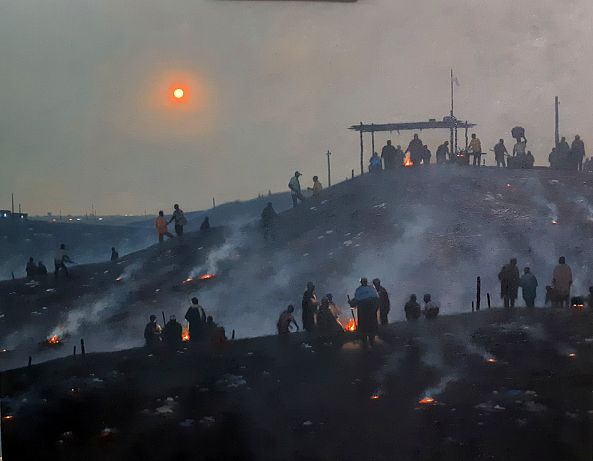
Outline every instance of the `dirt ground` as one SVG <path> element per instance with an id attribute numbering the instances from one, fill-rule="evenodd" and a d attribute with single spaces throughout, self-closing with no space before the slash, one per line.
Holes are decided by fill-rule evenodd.
<path id="1" fill-rule="evenodd" d="M 143 349 L 65 358 L 2 373 L 2 433 L 5 459 L 106 460 L 188 460 L 201 459 L 316 460 L 590 460 L 593 455 L 593 314 L 544 309 L 506 311 L 495 309 L 412 323 L 394 323 L 381 330 L 381 340 L 374 350 L 365 350 L 352 336 L 330 339 L 293 334 L 286 343 L 274 336 L 235 341 L 218 350 L 200 347 L 170 353 Z M 434 403 L 419 404 L 424 397 L 434 397 Z"/>

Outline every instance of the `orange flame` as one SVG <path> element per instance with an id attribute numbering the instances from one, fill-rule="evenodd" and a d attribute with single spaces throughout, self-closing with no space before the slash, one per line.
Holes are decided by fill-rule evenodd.
<path id="1" fill-rule="evenodd" d="M 184 326 L 182 332 L 182 341 L 185 342 L 189 342 L 190 340 L 189 328 L 186 326 Z"/>
<path id="2" fill-rule="evenodd" d="M 495 364 L 496 363 L 496 359 L 494 358 L 488 358 L 486 361 L 491 364 Z"/>
<path id="3" fill-rule="evenodd" d="M 354 319 L 350 319 L 346 325 L 342 325 L 344 330 L 350 332 L 355 332 L 356 330 L 356 323 Z"/>
<path id="4" fill-rule="evenodd" d="M 199 280 L 208 280 L 213 278 L 217 276 L 214 274 L 204 274 L 199 277 Z"/>
<path id="5" fill-rule="evenodd" d="M 47 339 L 47 343 L 50 344 L 54 345 L 59 343 L 60 342 L 60 338 L 56 335 L 54 335 Z"/>
<path id="6" fill-rule="evenodd" d="M 403 164 L 404 167 L 412 167 L 414 164 L 412 160 L 409 152 L 408 151 L 405 155 L 404 161 Z"/>
<path id="7" fill-rule="evenodd" d="M 1 418 L 6 421 L 11 420 L 15 417 L 12 415 L 6 415 Z"/>
<path id="8" fill-rule="evenodd" d="M 433 398 L 428 396 L 423 398 L 419 401 L 420 404 L 425 405 L 431 405 L 436 403 L 436 400 Z"/>

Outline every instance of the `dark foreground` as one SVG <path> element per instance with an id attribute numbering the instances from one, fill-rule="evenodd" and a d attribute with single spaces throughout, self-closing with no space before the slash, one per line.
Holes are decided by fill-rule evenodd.
<path id="1" fill-rule="evenodd" d="M 522 309 L 509 314 L 499 310 L 440 318 L 432 322 L 391 325 L 382 331 L 383 342 L 373 351 L 363 351 L 356 342 L 329 342 L 294 334 L 287 345 L 273 337 L 236 341 L 219 351 L 198 350 L 156 355 L 141 349 L 58 360 L 27 368 L 2 373 L 2 420 L 4 459 L 105 460 L 194 460 L 201 459 L 328 460 L 520 460 L 591 460 L 593 453 L 593 345 L 592 314 L 541 310 L 529 313 Z M 422 405 L 418 401 L 427 395 L 436 398 L 435 404 Z"/>

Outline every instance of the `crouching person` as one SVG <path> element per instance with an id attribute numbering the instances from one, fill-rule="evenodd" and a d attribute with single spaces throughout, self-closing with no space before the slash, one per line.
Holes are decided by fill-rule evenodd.
<path id="1" fill-rule="evenodd" d="M 287 337 L 290 332 L 291 325 L 295 326 L 297 331 L 301 330 L 300 329 L 293 315 L 294 309 L 294 305 L 288 305 L 287 309 L 281 312 L 277 324 L 278 335 L 283 338 Z"/>
<path id="2" fill-rule="evenodd" d="M 439 307 L 436 303 L 431 300 L 431 295 L 429 294 L 425 294 L 423 298 L 423 299 L 425 303 L 424 312 L 423 312 L 426 319 L 433 319 L 437 317 L 439 313 Z"/>

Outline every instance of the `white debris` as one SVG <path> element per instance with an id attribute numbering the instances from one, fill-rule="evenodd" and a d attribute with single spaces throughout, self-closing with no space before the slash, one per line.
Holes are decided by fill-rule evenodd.
<path id="1" fill-rule="evenodd" d="M 321 235 L 317 237 L 319 240 L 320 238 L 320 240 L 325 238 L 325 236 L 323 235 Z"/>
<path id="2" fill-rule="evenodd" d="M 314 424 L 309 420 L 303 422 L 303 426 L 311 426 Z"/>
<path id="3" fill-rule="evenodd" d="M 309 253 L 305 253 L 304 252 L 303 257 L 305 257 L 309 256 Z"/>
<path id="4" fill-rule="evenodd" d="M 311 212 L 312 211 L 316 211 L 318 209 L 315 207 L 310 207 Z"/>
<path id="5" fill-rule="evenodd" d="M 347 240 L 343 242 L 344 246 L 351 246 L 353 243 L 353 241 L 351 240 Z"/>
<path id="6" fill-rule="evenodd" d="M 327 230 L 325 233 L 328 235 L 332 234 L 334 231 L 332 230 Z"/>
<path id="7" fill-rule="evenodd" d="M 312 346 L 310 344 L 306 343 L 302 343 L 301 346 L 304 349 L 312 349 Z"/>
<path id="8" fill-rule="evenodd" d="M 155 413 L 159 414 L 160 415 L 165 415 L 174 413 L 173 405 L 171 404 L 168 404 L 164 405 L 155 409 Z"/>
<path id="9" fill-rule="evenodd" d="M 49 288 L 45 290 L 46 292 L 51 293 L 55 292 L 56 290 L 53 288 Z"/>

